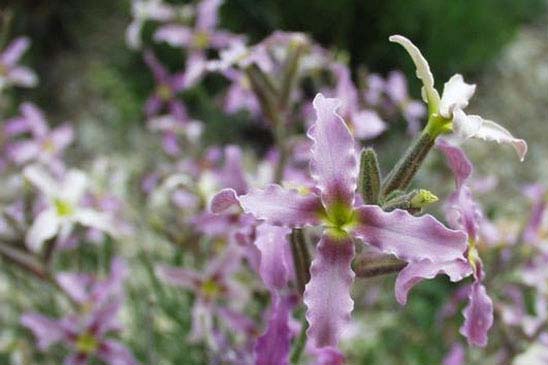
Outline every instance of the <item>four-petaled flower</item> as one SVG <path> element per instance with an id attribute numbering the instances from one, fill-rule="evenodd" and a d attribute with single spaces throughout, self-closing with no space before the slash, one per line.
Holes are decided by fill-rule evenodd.
<path id="1" fill-rule="evenodd" d="M 308 334 L 314 348 L 336 347 L 343 329 L 350 318 L 353 302 L 350 296 L 350 289 L 354 276 L 351 265 L 354 254 L 354 238 L 358 238 L 375 247 L 409 262 L 440 262 L 459 259 L 465 260 L 463 254 L 466 248 L 466 234 L 448 229 L 430 215 L 415 217 L 402 209 L 386 213 L 378 206 L 357 204 L 355 197 L 356 183 L 358 172 L 354 139 L 344 121 L 336 112 L 340 102 L 336 99 L 329 99 L 318 93 L 313 103 L 318 118 L 307 134 L 313 142 L 311 164 L 311 174 L 316 184 L 308 193 L 301 194 L 296 190 L 287 190 L 278 185 L 270 185 L 264 190 L 254 190 L 238 199 L 244 211 L 269 224 L 291 227 L 301 227 L 307 225 L 319 225 L 324 228 L 311 268 L 311 281 L 305 286 L 304 301 L 307 307 L 307 319 L 310 325 Z M 221 196 L 228 197 L 230 193 L 224 190 Z"/>

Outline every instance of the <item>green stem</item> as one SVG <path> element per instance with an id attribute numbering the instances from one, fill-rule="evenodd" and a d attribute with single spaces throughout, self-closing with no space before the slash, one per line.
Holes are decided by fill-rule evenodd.
<path id="1" fill-rule="evenodd" d="M 309 271 L 311 259 L 307 246 L 305 231 L 301 228 L 294 228 L 291 233 L 290 239 L 290 243 L 294 264 L 297 287 L 301 296 L 304 292 L 305 285 L 307 284 L 310 279 L 310 273 Z"/>
<path id="2" fill-rule="evenodd" d="M 301 321 L 301 329 L 299 335 L 296 339 L 291 353 L 290 358 L 291 364 L 296 365 L 298 364 L 301 356 L 305 347 L 307 339 L 306 332 L 308 328 L 308 324 L 304 315 Z"/>
<path id="3" fill-rule="evenodd" d="M 372 254 L 367 252 L 360 255 L 355 258 L 352 264 L 352 268 L 356 275 L 356 277 L 363 278 L 368 278 L 393 273 L 401 271 L 407 264 L 407 263 L 391 255 L 381 254 Z"/>

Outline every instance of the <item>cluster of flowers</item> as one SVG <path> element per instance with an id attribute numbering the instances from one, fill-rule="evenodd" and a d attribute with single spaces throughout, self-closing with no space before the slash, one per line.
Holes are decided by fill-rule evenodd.
<path id="1" fill-rule="evenodd" d="M 222 0 L 202 0 L 198 4 L 178 6 L 158 0 L 134 0 L 131 7 L 134 18 L 127 31 L 128 46 L 138 51 L 143 48 L 141 30 L 147 21 L 156 24 L 151 40 L 182 50 L 183 70 L 171 74 L 149 47 L 142 52 L 157 85 L 143 108 L 150 131 L 160 132 L 165 161 L 142 175 L 141 186 L 154 230 L 192 257 L 201 269 L 155 264 L 155 275 L 164 282 L 193 292 L 192 329 L 186 340 L 206 344 L 213 363 L 254 364 L 296 364 L 303 355 L 313 364 L 342 364 L 346 360 L 339 346 L 355 306 L 350 294 L 354 279 L 397 271 L 394 296 L 403 306 L 413 285 L 445 273 L 453 283 L 471 277 L 471 283 L 461 286 L 442 314 L 452 317 L 462 300 L 467 300 L 461 332 L 471 345 L 486 347 L 495 312 L 500 314 L 501 321 L 536 344 L 526 356 L 541 356 L 548 345 L 546 302 L 548 293 L 543 266 L 547 256 L 540 246 L 547 193 L 539 185 L 526 189 L 534 202 L 533 213 L 522 234 L 504 233 L 486 218 L 473 195 L 472 164 L 459 146 L 470 137 L 512 145 L 522 161 L 528 145 L 495 122 L 463 112 L 476 89 L 457 74 L 446 82 L 440 97 L 427 61 L 407 38 L 397 35 L 389 38 L 409 52 L 421 81 L 423 102 L 410 98 L 404 74 L 395 70 L 386 77 L 362 72 L 353 77 L 349 67 L 301 33 L 276 32 L 255 45 L 248 45 L 245 37 L 218 28 L 218 13 Z M 70 248 L 84 240 L 102 241 L 103 234 L 115 237 L 128 232 L 120 216 L 123 204 L 109 193 L 91 185 L 83 172 L 66 167 L 62 151 L 73 142 L 73 130 L 69 123 L 50 130 L 41 111 L 29 102 L 20 105 L 20 114 L 3 124 L 3 174 L 14 179 L 11 203 L 3 208 L 1 255 L 57 286 L 73 305 L 76 312 L 56 321 L 34 312 L 22 315 L 21 323 L 35 334 L 41 351 L 59 341 L 71 349 L 66 364 L 86 364 L 91 356 L 114 365 L 135 364 L 136 360 L 121 343 L 104 337 L 123 328 L 115 318 L 123 302 L 123 282 L 128 269 L 122 259 L 113 259 L 110 276 L 102 280 L 86 273 L 50 272 L 55 251 Z M 217 100 L 227 114 L 243 113 L 271 131 L 274 143 L 268 151 L 258 157 L 235 145 L 206 147 L 201 135 L 207 124 L 193 117 L 180 94 L 198 85 L 202 79 L 222 75 L 228 85 Z M 441 152 L 454 176 L 455 188 L 443 206 L 448 227 L 422 210 L 438 200 L 429 190 L 408 188 L 427 155 L 435 149 Z M 527 313 L 521 285 L 500 282 L 512 301 L 494 302 L 488 294 L 489 283 L 480 254 L 485 247 L 501 245 L 499 265 L 513 269 L 526 263 L 520 284 L 538 289 L 536 315 Z M 382 176 L 374 150 L 361 145 L 382 135 L 390 125 L 403 118 L 415 142 L 386 176 Z M 1 85 L 33 86 L 37 77 L 15 63 L 29 43 L 19 38 L 0 56 Z M 444 364 L 464 364 L 464 348 L 456 340 Z M 522 240 L 531 245 L 521 261 L 507 256 L 522 248 Z M 514 357 L 517 353 L 507 349 L 499 356 Z M 306 137 L 297 131 L 308 128 Z"/>

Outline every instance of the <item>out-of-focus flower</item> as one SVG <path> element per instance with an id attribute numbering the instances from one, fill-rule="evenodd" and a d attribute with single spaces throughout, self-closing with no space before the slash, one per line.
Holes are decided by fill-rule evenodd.
<path id="1" fill-rule="evenodd" d="M 187 120 L 183 121 L 175 117 L 171 114 L 151 117 L 147 122 L 149 130 L 162 133 L 162 147 L 167 154 L 171 156 L 179 156 L 181 152 L 180 138 L 182 137 L 184 141 L 196 146 L 200 142 L 204 127 L 203 123 L 197 120 Z"/>
<path id="2" fill-rule="evenodd" d="M 401 71 L 391 71 L 388 76 L 385 85 L 385 90 L 391 101 L 401 112 L 401 113 L 408 124 L 408 132 L 414 136 L 420 129 L 420 119 L 426 115 L 426 109 L 423 104 L 416 100 L 411 99 L 408 94 L 407 83 L 405 77 Z"/>
<path id="3" fill-rule="evenodd" d="M 83 206 L 82 201 L 87 185 L 87 176 L 79 170 L 69 170 L 60 182 L 56 180 L 40 166 L 30 164 L 23 172 L 26 179 L 37 188 L 46 197 L 46 206 L 35 218 L 26 235 L 26 244 L 32 251 L 39 251 L 45 241 L 58 235 L 58 241 L 62 242 L 70 235 L 76 223 L 88 227 L 92 227 L 110 234 L 115 234 L 115 229 L 112 224 L 110 215 Z"/>
<path id="4" fill-rule="evenodd" d="M 17 63 L 30 45 L 30 40 L 26 37 L 18 37 L 11 42 L 5 49 L 0 52 L 0 90 L 1 90 L 8 86 L 34 87 L 38 83 L 38 79 L 35 73 L 27 67 L 17 65 Z"/>
<path id="5" fill-rule="evenodd" d="M 64 365 L 83 365 L 89 363 L 91 357 L 96 357 L 106 364 L 113 365 L 133 365 L 138 363 L 128 349 L 120 342 L 107 338 L 108 333 L 120 331 L 122 327 L 117 319 L 117 315 L 122 305 L 123 299 L 123 282 L 127 274 L 127 268 L 124 262 L 119 259 L 113 259 L 110 276 L 101 281 L 87 274 L 77 273 L 59 273 L 56 278 L 59 285 L 75 303 L 81 307 L 82 311 L 78 314 L 70 315 L 58 320 L 52 319 L 38 313 L 25 313 L 21 318 L 22 325 L 30 329 L 36 338 L 38 348 L 43 352 L 56 343 L 61 343 L 70 349 L 70 354 L 65 358 Z"/>
<path id="6" fill-rule="evenodd" d="M 534 244 L 539 242 L 541 238 L 541 234 L 548 204 L 548 191 L 542 184 L 534 184 L 526 187 L 524 190 L 525 195 L 531 200 L 532 204 L 530 216 L 523 233 L 523 238 L 525 242 Z"/>
<path id="7" fill-rule="evenodd" d="M 468 84 L 463 81 L 463 77 L 459 74 L 455 74 L 445 84 L 441 99 L 438 92 L 434 87 L 434 79 L 427 62 L 417 47 L 408 39 L 400 35 L 394 35 L 390 37 L 390 41 L 397 43 L 404 47 L 411 57 L 417 69 L 416 74 L 423 84 L 422 93 L 424 101 L 428 103 L 429 116 L 433 122 L 426 128 L 435 129 L 430 131 L 437 135 L 441 133 L 453 132 L 462 139 L 475 138 L 502 143 L 512 144 L 521 160 L 525 157 L 527 150 L 527 145 L 524 140 L 513 137 L 510 132 L 495 122 L 488 120 L 476 115 L 466 115 L 463 110 L 468 104 L 475 91 L 475 85 Z"/>
<path id="8" fill-rule="evenodd" d="M 44 115 L 42 111 L 32 103 L 23 103 L 20 107 L 21 117 L 12 119 L 8 126 L 8 130 L 13 133 L 16 129 L 19 132 L 30 132 L 32 138 L 19 140 L 12 142 L 7 145 L 7 153 L 11 160 L 18 164 L 24 164 L 33 161 L 39 162 L 59 170 L 59 166 L 64 165 L 60 159 L 62 151 L 73 142 L 74 132 L 72 126 L 66 123 L 56 128 L 50 130 Z"/>
<path id="9" fill-rule="evenodd" d="M 365 109 L 360 106 L 359 93 L 352 80 L 349 68 L 343 64 L 337 63 L 330 67 L 337 79 L 333 97 L 342 100 L 342 106 L 340 111 L 341 115 L 357 139 L 371 139 L 376 137 L 383 133 L 386 129 L 386 124 L 374 110 L 369 109 Z"/>
<path id="10" fill-rule="evenodd" d="M 253 117 L 257 117 L 261 113 L 261 108 L 257 98 L 251 87 L 250 81 L 244 72 L 230 68 L 223 72 L 223 75 L 229 79 L 231 83 L 226 92 L 224 103 L 224 110 L 228 113 L 232 114 L 242 110 L 247 110 Z"/>
<path id="11" fill-rule="evenodd" d="M 176 14 L 175 9 L 170 5 L 163 2 L 163 0 L 132 0 L 131 9 L 133 19 L 126 31 L 126 41 L 129 47 L 133 49 L 137 49 L 141 47 L 142 43 L 141 36 L 141 30 L 146 21 L 150 20 L 161 21 L 168 21 L 174 18 Z"/>
<path id="12" fill-rule="evenodd" d="M 218 21 L 218 9 L 222 4 L 222 0 L 202 0 L 197 6 L 194 27 L 184 26 L 186 25 L 171 24 L 163 25 L 155 32 L 154 37 L 155 41 L 163 41 L 175 47 L 183 47 L 188 51 L 188 55 L 186 64 L 187 86 L 189 87 L 197 83 L 206 70 L 207 62 L 206 50 L 210 49 L 219 50 L 226 48 L 235 43 L 242 42 L 242 37 L 229 32 L 216 29 Z"/>
<path id="13" fill-rule="evenodd" d="M 329 99 L 318 93 L 313 103 L 317 113 L 317 120 L 307 133 L 313 142 L 312 150 L 311 173 L 317 186 L 300 193 L 296 190 L 285 189 L 278 185 L 270 185 L 264 190 L 255 190 L 239 197 L 232 191 L 233 199 L 238 199 L 244 211 L 269 224 L 291 227 L 301 227 L 305 225 L 321 225 L 324 229 L 311 268 L 311 279 L 305 288 L 304 301 L 307 306 L 307 319 L 310 325 L 308 335 L 315 348 L 336 347 L 343 329 L 350 318 L 353 302 L 350 296 L 350 289 L 354 276 L 350 266 L 354 255 L 354 237 L 407 261 L 414 262 L 424 260 L 431 262 L 442 262 L 450 260 L 464 259 L 466 235 L 461 232 L 449 230 L 431 216 L 414 217 L 400 209 L 386 214 L 380 207 L 372 205 L 355 206 L 356 181 L 358 172 L 354 140 L 344 121 L 337 112 L 340 102 L 336 99 Z M 226 190 L 219 194 L 228 197 L 231 192 Z"/>
<path id="14" fill-rule="evenodd" d="M 189 341 L 205 341 L 210 344 L 215 343 L 212 337 L 214 326 L 214 316 L 219 316 L 230 323 L 234 321 L 236 325 L 248 323 L 245 316 L 227 316 L 223 303 L 237 311 L 246 304 L 248 297 L 248 289 L 244 287 L 233 277 L 235 272 L 239 269 L 241 258 L 240 250 L 232 246 L 228 246 L 222 253 L 210 260 L 203 271 L 195 271 L 190 269 L 158 265 L 155 271 L 159 278 L 169 284 L 191 290 L 196 296 L 192 311 L 192 329 L 189 337 Z"/>

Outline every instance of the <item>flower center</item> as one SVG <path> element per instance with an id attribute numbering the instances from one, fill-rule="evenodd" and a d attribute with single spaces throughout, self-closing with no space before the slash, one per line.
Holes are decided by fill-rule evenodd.
<path id="1" fill-rule="evenodd" d="M 73 214 L 74 210 L 72 204 L 66 201 L 60 199 L 56 199 L 54 200 L 54 204 L 56 211 L 57 215 L 61 217 L 65 217 L 70 215 Z"/>
<path id="2" fill-rule="evenodd" d="M 94 336 L 91 333 L 87 332 L 82 333 L 84 334 L 79 335 L 76 341 L 75 345 L 77 350 L 82 353 L 86 354 L 90 354 L 94 352 L 97 348 L 98 346 L 98 342 Z"/>
<path id="3" fill-rule="evenodd" d="M 201 291 L 206 298 L 208 299 L 212 299 L 216 297 L 220 293 L 221 289 L 220 285 L 215 281 L 211 279 L 204 281 L 201 286 Z"/>
<path id="4" fill-rule="evenodd" d="M 157 87 L 157 94 L 162 100 L 166 101 L 171 99 L 173 95 L 171 88 L 167 85 L 166 84 L 162 84 Z"/>
<path id="5" fill-rule="evenodd" d="M 337 203 L 331 204 L 327 210 L 326 208 L 325 216 L 323 219 L 324 225 L 328 233 L 335 237 L 341 238 L 346 237 L 350 229 L 354 226 L 356 222 L 356 218 L 352 208 L 349 208 L 346 204 L 341 202 L 342 203 Z"/>
<path id="6" fill-rule="evenodd" d="M 204 49 L 208 47 L 209 45 L 210 37 L 208 33 L 203 31 L 195 34 L 193 42 L 196 49 Z"/>
<path id="7" fill-rule="evenodd" d="M 51 153 L 55 152 L 56 147 L 54 143 L 51 139 L 47 138 L 49 139 L 44 140 L 42 144 L 42 149 L 46 152 Z"/>

